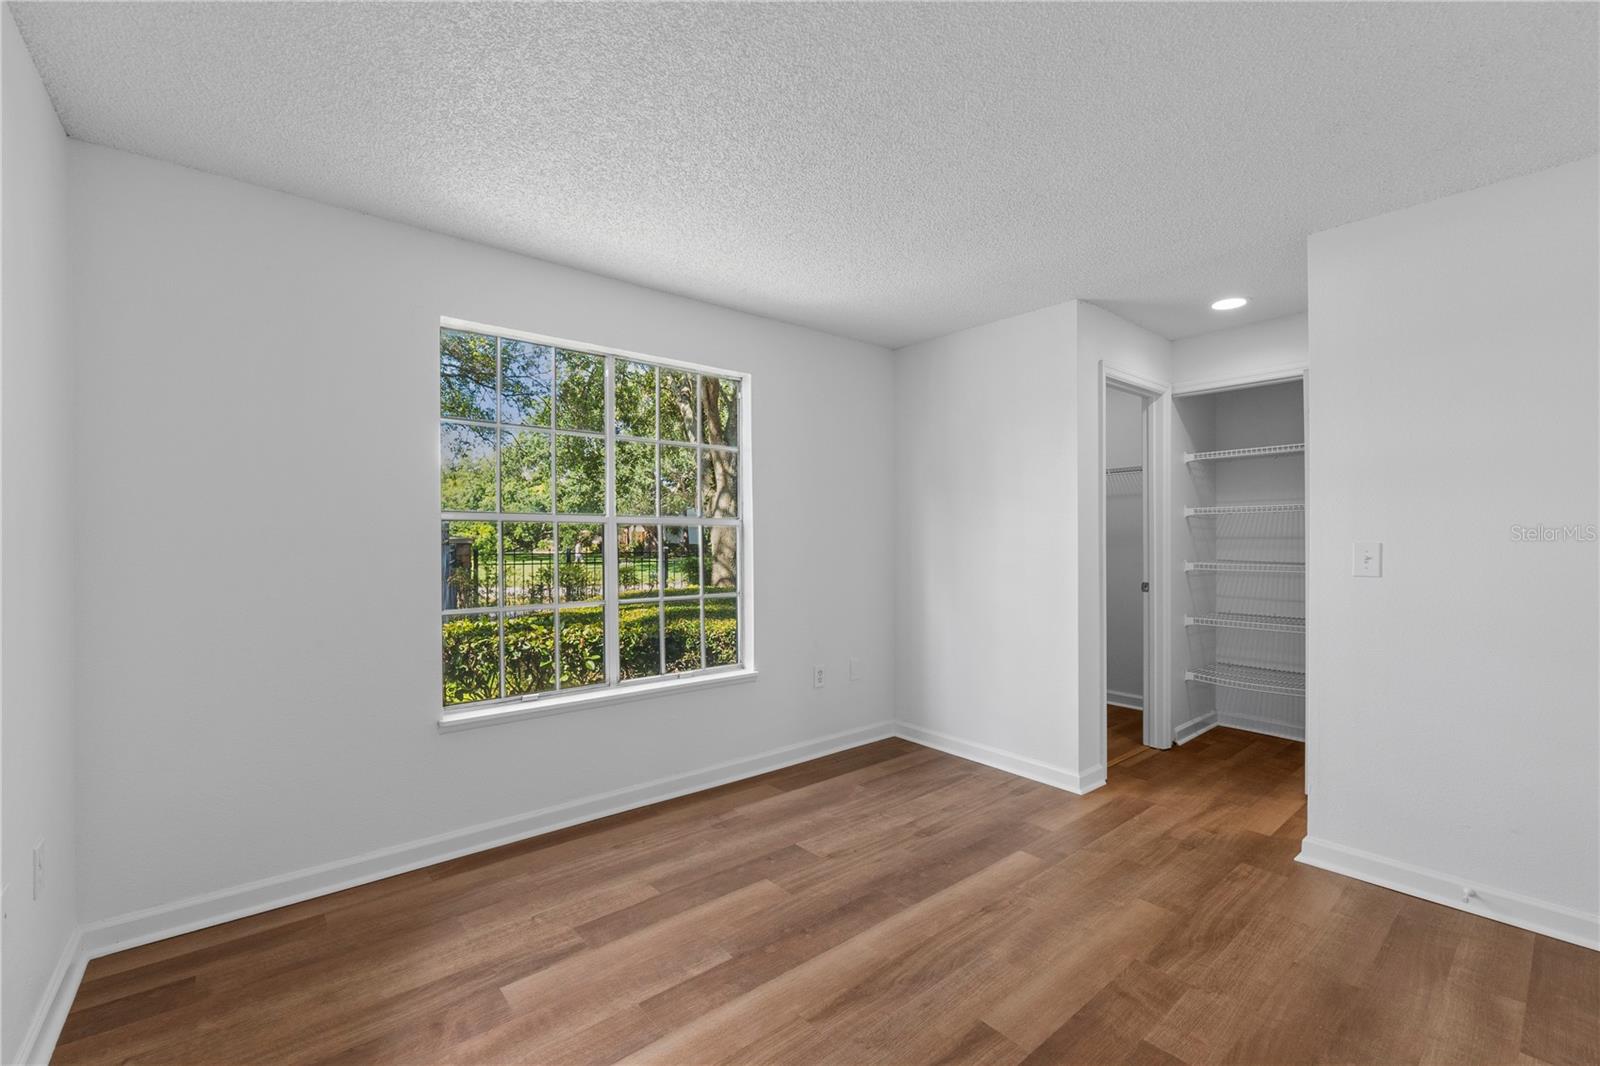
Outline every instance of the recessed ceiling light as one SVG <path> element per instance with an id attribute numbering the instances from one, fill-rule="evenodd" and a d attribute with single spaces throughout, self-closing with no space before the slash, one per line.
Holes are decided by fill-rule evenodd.
<path id="1" fill-rule="evenodd" d="M 1244 306 L 1248 303 L 1248 299 L 1241 297 L 1230 297 L 1216 300 L 1211 306 L 1212 309 L 1218 311 L 1228 311 L 1240 308 Z"/>

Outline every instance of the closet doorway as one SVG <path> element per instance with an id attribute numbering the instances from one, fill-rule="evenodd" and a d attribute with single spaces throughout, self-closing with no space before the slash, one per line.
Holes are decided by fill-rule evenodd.
<path id="1" fill-rule="evenodd" d="M 1146 396 L 1113 385 L 1106 388 L 1104 412 L 1105 485 L 1104 490 L 1105 596 L 1106 770 L 1145 750 L 1144 713 L 1147 620 L 1145 606 L 1151 579 L 1145 568 L 1146 526 Z"/>
<path id="2" fill-rule="evenodd" d="M 1185 682 L 1174 698 L 1175 741 L 1181 744 L 1217 726 L 1296 741 L 1306 739 L 1306 431 L 1304 374 L 1298 372 L 1275 378 L 1173 389 L 1173 449 L 1182 454 L 1183 471 L 1174 478 L 1175 506 L 1184 518 L 1176 548 L 1181 555 L 1185 579 L 1177 594 L 1186 637 L 1177 650 Z"/>
<path id="3" fill-rule="evenodd" d="M 1100 448 L 1101 486 L 1099 536 L 1099 614 L 1101 665 L 1097 720 L 1102 764 L 1108 774 L 1118 765 L 1170 744 L 1170 719 L 1164 695 L 1166 642 L 1163 623 L 1168 597 L 1159 578 L 1167 541 L 1160 507 L 1165 495 L 1166 430 L 1170 402 L 1166 386 L 1102 364 L 1100 387 Z M 1085 711 L 1096 709 L 1086 700 Z"/>

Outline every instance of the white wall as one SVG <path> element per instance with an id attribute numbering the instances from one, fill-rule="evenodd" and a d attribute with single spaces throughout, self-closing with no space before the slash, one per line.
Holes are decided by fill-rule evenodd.
<path id="1" fill-rule="evenodd" d="M 1068 787 L 1077 787 L 1076 687 L 1078 644 L 1078 466 L 1076 452 L 1078 383 L 1074 357 L 1077 304 L 1069 302 L 904 348 L 895 354 L 896 527 L 896 663 L 899 718 L 914 738 Z M 1028 560 L 1051 560 L 1035 570 Z"/>
<path id="2" fill-rule="evenodd" d="M 82 655 L 79 736 L 83 918 L 90 922 L 207 893 L 884 722 L 891 716 L 890 361 L 885 350 L 627 285 L 76 141 L 70 145 L 81 364 L 80 593 Z M 436 564 L 436 329 L 441 314 L 752 372 L 759 681 L 440 736 Z M 811 688 L 811 664 L 831 667 L 826 688 Z M 850 656 L 863 660 L 864 680 L 848 680 Z M 330 577 L 328 558 L 354 559 Z"/>
<path id="3" fill-rule="evenodd" d="M 67 141 L 8 10 L 0 14 L 0 246 L 0 513 L 3 566 L 0 570 L 0 691 L 3 825 L 0 831 L 0 878 L 8 885 L 2 954 L 0 1060 L 14 1062 L 41 1008 L 76 923 L 72 618 L 75 525 L 70 491 L 77 424 L 68 338 L 71 316 L 66 297 L 64 182 Z M 32 898 L 32 848 L 44 840 L 45 878 L 41 898 Z"/>
<path id="4" fill-rule="evenodd" d="M 1600 691 L 1597 687 L 1597 544 L 1570 541 L 1518 543 L 1512 525 L 1596 523 L 1600 435 L 1597 431 L 1597 168 L 1590 159 L 1315 235 L 1310 239 L 1311 463 L 1309 681 L 1317 782 L 1312 794 L 1307 858 L 1458 900 L 1463 884 L 1480 892 L 1473 908 L 1593 941 L 1600 905 Z M 1357 538 L 1382 540 L 1384 574 L 1376 580 L 1350 576 L 1351 542 Z"/>
<path id="5" fill-rule="evenodd" d="M 1100 362 L 1160 383 L 1168 380 L 1171 343 L 1091 304 L 1072 301 L 906 347 L 895 354 L 896 426 L 896 669 L 899 719 L 907 736 L 1071 789 L 1090 789 L 1103 782 L 1105 645 L 1099 591 L 1099 549 L 1104 483 L 1100 450 Z"/>
<path id="6" fill-rule="evenodd" d="M 1137 702 L 1142 696 L 1144 684 L 1143 625 L 1144 595 L 1140 587 L 1144 580 L 1143 475 L 1118 475 L 1106 481 L 1106 570 L 1107 688 L 1114 701 L 1119 697 Z M 1144 400 L 1139 395 L 1118 389 L 1108 389 L 1106 399 L 1106 468 L 1143 464 L 1144 439 Z"/>
<path id="7" fill-rule="evenodd" d="M 1198 383 L 1242 377 L 1304 367 L 1309 359 L 1308 319 L 1306 314 L 1297 314 L 1178 340 L 1172 346 L 1172 369 L 1175 387 L 1179 389 Z"/>
<path id="8" fill-rule="evenodd" d="M 1103 477 L 1101 465 L 1101 364 L 1161 385 L 1172 381 L 1172 343 L 1093 304 L 1079 300 L 1076 336 L 1076 421 L 1075 434 L 1079 539 L 1085 549 L 1078 554 L 1079 586 L 1083 591 L 1076 604 L 1079 618 L 1077 692 L 1078 773 L 1098 780 L 1104 773 L 1106 715 L 1101 696 L 1105 689 L 1106 652 L 1099 586 L 1099 540 L 1103 514 Z"/>

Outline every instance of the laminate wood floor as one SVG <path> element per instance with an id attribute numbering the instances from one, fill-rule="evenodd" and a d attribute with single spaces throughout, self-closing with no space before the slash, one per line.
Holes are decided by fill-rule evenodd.
<path id="1" fill-rule="evenodd" d="M 1155 751 L 1144 746 L 1142 742 L 1143 730 L 1143 717 L 1141 711 L 1116 705 L 1107 705 L 1107 750 L 1106 765 L 1108 770 L 1126 760 L 1142 753 Z"/>
<path id="2" fill-rule="evenodd" d="M 1305 820 L 1299 744 L 1219 728 L 1181 748 L 1122 763 L 1108 787 L 1082 798 L 898 740 L 879 742 L 765 776 L 96 960 L 90 964 L 55 1054 L 56 1063 L 770 1063 L 819 1064 L 1216 1063 L 1595 1063 L 1600 1060 L 1600 954 L 1294 863 Z"/>

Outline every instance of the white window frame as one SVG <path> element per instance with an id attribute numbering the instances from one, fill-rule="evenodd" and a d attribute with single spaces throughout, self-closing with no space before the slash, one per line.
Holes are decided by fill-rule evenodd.
<path id="1" fill-rule="evenodd" d="M 750 373 L 449 317 L 439 318 L 439 329 L 464 331 L 605 357 L 605 515 L 566 514 L 555 511 L 556 471 L 551 464 L 551 513 L 451 512 L 439 508 L 440 521 L 548 521 L 558 556 L 561 524 L 600 525 L 604 527 L 605 678 L 602 684 L 443 706 L 438 725 L 444 733 L 496 723 L 566 713 L 589 707 L 755 680 L 756 675 L 753 602 L 755 545 L 751 473 L 752 377 Z M 738 381 L 738 517 L 713 519 L 695 515 L 619 516 L 616 512 L 615 447 L 618 440 L 645 440 L 615 433 L 615 360 L 620 359 Z M 709 596 L 734 600 L 737 614 L 738 663 L 649 678 L 621 679 L 620 663 L 618 529 L 636 524 L 661 527 L 726 526 L 740 529 L 735 593 Z M 696 388 L 695 510 L 702 499 L 701 389 Z M 502 423 L 497 405 L 495 428 L 497 504 Z M 464 612 L 503 615 L 515 611 L 501 602 L 497 607 Z M 554 603 L 556 638 L 559 642 L 559 608 L 595 605 Z M 693 599 L 700 604 L 704 661 L 704 585 Z M 656 599 L 659 606 L 673 601 L 661 580 Z M 657 379 L 657 441 L 660 433 L 660 385 Z M 446 419 L 436 411 L 434 421 L 476 424 L 470 420 Z M 557 367 L 552 365 L 552 403 L 558 402 L 554 388 Z M 443 692 L 442 659 L 435 692 Z M 501 679 L 504 675 L 504 637 L 501 633 Z M 631 605 L 651 602 L 647 597 L 626 601 Z M 441 471 L 435 470 L 434 486 L 437 494 Z M 434 336 L 436 379 L 438 338 Z M 655 488 L 659 510 L 659 468 Z M 556 434 L 570 432 L 552 429 L 552 449 Z M 603 434 L 571 432 L 596 438 Z"/>

